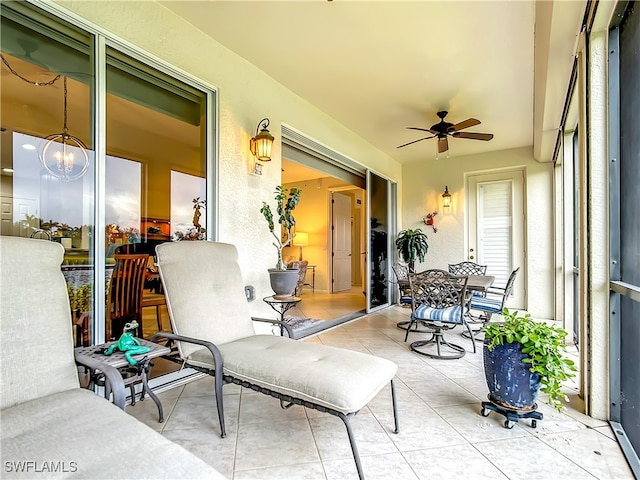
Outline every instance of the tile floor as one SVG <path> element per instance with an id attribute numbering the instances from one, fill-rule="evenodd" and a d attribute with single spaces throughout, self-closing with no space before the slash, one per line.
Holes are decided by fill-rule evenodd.
<path id="1" fill-rule="evenodd" d="M 481 350 L 454 361 L 431 360 L 411 352 L 403 341 L 403 332 L 394 325 L 408 317 L 408 309 L 392 307 L 306 340 L 370 353 L 393 360 L 399 367 L 396 382 L 401 433 L 394 435 L 390 391 L 386 387 L 352 421 L 367 479 L 527 479 L 532 478 L 569 479 L 634 479 L 607 423 L 587 417 L 572 409 L 561 415 L 541 401 L 539 407 L 545 417 L 534 430 L 523 420 L 510 430 L 502 427 L 503 418 L 494 413 L 485 418 L 479 414 L 481 400 L 486 399 Z M 154 403 L 147 400 L 126 408 L 129 413 L 205 460 L 229 478 L 238 480 L 253 479 L 356 479 L 357 475 L 344 426 L 338 418 L 297 406 L 285 411 L 276 399 L 231 385 L 224 386 L 227 438 L 220 438 L 211 378 L 204 378 L 159 394 L 165 409 L 166 422 L 160 425 Z M 471 343 L 455 333 L 451 340 L 471 347 Z M 575 386 L 567 385 L 567 392 L 575 399 Z M 418 334 L 411 334 L 410 340 L 419 339 Z"/>

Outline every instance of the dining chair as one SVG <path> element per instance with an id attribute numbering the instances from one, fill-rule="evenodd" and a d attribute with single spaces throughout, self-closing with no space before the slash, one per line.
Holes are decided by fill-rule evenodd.
<path id="1" fill-rule="evenodd" d="M 507 299 L 511 295 L 519 268 L 519 267 L 511 272 L 505 287 L 491 287 L 486 291 L 486 295 L 483 297 L 473 296 L 469 304 L 470 309 L 482 312 L 480 317 L 483 322 L 489 322 L 493 313 L 501 313 L 503 310 Z"/>
<path id="2" fill-rule="evenodd" d="M 456 264 L 448 264 L 448 272 L 457 275 L 486 275 L 487 266 L 478 264 L 474 262 L 468 261 L 464 261 Z"/>
<path id="3" fill-rule="evenodd" d="M 396 282 L 398 286 L 400 295 L 400 304 L 410 306 L 411 304 L 411 298 L 409 282 L 408 276 L 409 274 L 409 269 L 407 265 L 399 263 L 395 263 L 392 265 L 392 269 L 396 278 Z"/>
<path id="4" fill-rule="evenodd" d="M 433 269 L 418 273 L 409 274 L 409 278 L 412 298 L 412 313 L 405 337 L 406 342 L 413 326 L 419 324 L 429 327 L 431 336 L 425 340 L 414 341 L 410 346 L 411 350 L 419 354 L 438 359 L 455 359 L 463 357 L 466 353 L 466 349 L 459 345 L 451 343 L 445 338 L 445 333 L 460 325 L 466 328 L 471 339 L 474 353 L 476 349 L 473 333 L 465 318 L 465 307 L 469 298 L 467 288 L 468 277 L 455 275 L 439 269 Z"/>
<path id="5" fill-rule="evenodd" d="M 117 339 L 122 333 L 125 324 L 135 319 L 138 324 L 137 336 L 143 339 L 142 316 L 142 304 L 145 275 L 148 259 L 148 254 L 114 254 L 115 264 L 109 285 L 107 309 L 107 324 L 110 329 L 108 333 L 108 338 Z"/>

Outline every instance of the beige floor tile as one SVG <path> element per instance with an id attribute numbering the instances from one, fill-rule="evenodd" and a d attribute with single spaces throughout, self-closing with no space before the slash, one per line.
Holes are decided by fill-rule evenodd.
<path id="1" fill-rule="evenodd" d="M 298 464 L 249 470 L 238 470 L 233 477 L 236 480 L 326 480 L 323 464 L 319 462 L 312 463 Z"/>
<path id="2" fill-rule="evenodd" d="M 282 422 L 241 424 L 238 430 L 238 438 L 235 468 L 239 470 L 245 470 L 317 462 L 321 460 L 307 419 Z"/>
<path id="3" fill-rule="evenodd" d="M 367 480 L 387 480 L 391 479 L 406 480 L 417 480 L 417 477 L 403 456 L 397 452 L 393 454 L 389 454 L 369 456 L 362 456 L 361 459 L 364 474 Z M 323 462 L 328 480 L 357 480 L 358 478 L 356 467 L 353 459 L 346 459 L 332 460 Z"/>
<path id="4" fill-rule="evenodd" d="M 454 480 L 458 479 L 465 480 L 469 479 L 478 480 L 507 480 L 506 476 L 501 473 L 496 467 L 471 445 L 456 445 L 405 452 L 404 456 L 420 480 Z"/>
<path id="5" fill-rule="evenodd" d="M 543 434 L 539 436 L 541 440 L 555 450 L 579 465 L 597 478 L 604 479 L 633 479 L 634 477 L 627 463 L 624 459 L 618 443 L 614 440 L 592 429 L 584 429 L 573 431 L 550 434 Z"/>
<path id="6" fill-rule="evenodd" d="M 312 418 L 309 420 L 317 447 L 321 457 L 322 461 L 339 458 L 348 458 L 353 457 L 345 425 L 339 418 L 331 415 L 325 415 Z M 360 455 L 375 455 L 398 452 L 390 438 L 393 428 L 393 421 L 383 427 L 374 415 L 363 411 L 351 419 L 352 428 Z"/>
<path id="7" fill-rule="evenodd" d="M 484 378 L 481 347 L 477 354 L 467 353 L 462 359 L 450 361 L 432 359 L 412 353 L 396 323 L 409 317 L 409 309 L 393 307 L 340 326 L 304 341 L 368 352 L 394 361 L 400 367 L 395 379 L 400 427 L 400 434 L 393 433 L 394 421 L 390 387 L 385 387 L 351 421 L 367 480 L 444 479 L 477 479 L 584 478 L 621 479 L 632 478 L 620 449 L 607 423 L 579 413 L 583 406 L 577 397 L 575 385 L 567 385 L 566 390 L 572 399 L 565 412 L 559 413 L 545 404 L 546 396 L 540 396 L 539 409 L 545 416 L 533 430 L 528 420 L 519 421 L 511 430 L 503 427 L 504 417 L 493 412 L 486 418 L 480 415 L 481 401 L 486 400 L 487 390 Z M 235 385 L 225 385 L 224 392 L 227 438 L 221 439 L 211 376 L 159 394 L 165 410 L 166 423 L 158 423 L 156 406 L 149 398 L 126 411 L 191 451 L 234 480 L 302 479 L 319 480 L 358 479 L 345 426 L 339 418 L 314 410 L 297 406 L 282 411 L 278 400 Z M 329 294 L 312 294 L 305 290 L 302 306 L 324 312 L 353 308 L 350 301 Z M 470 348 L 470 341 L 461 338 L 457 329 L 447 336 L 454 342 Z M 410 342 L 420 338 L 420 334 L 410 334 Z"/>
<path id="8" fill-rule="evenodd" d="M 492 442 L 481 442 L 473 445 L 505 475 L 512 480 L 549 479 L 593 480 L 594 476 L 589 473 L 578 464 L 573 462 L 537 438 L 529 436 Z"/>

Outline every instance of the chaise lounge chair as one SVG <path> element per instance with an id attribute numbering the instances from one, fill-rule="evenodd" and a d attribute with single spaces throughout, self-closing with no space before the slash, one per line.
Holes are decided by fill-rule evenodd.
<path id="1" fill-rule="evenodd" d="M 117 406 L 91 391 L 81 388 L 74 356 L 71 315 L 65 280 L 60 268 L 64 253 L 62 245 L 50 241 L 11 237 L 0 237 L 0 399 L 1 415 L 0 444 L 3 479 L 66 478 L 99 479 L 192 479 L 223 480 L 223 476 L 197 457 L 124 412 L 124 384 L 119 372 L 97 359 L 87 360 L 86 366 L 98 369 L 109 379 Z"/>
<path id="2" fill-rule="evenodd" d="M 157 246 L 158 264 L 167 300 L 167 304 L 174 333 L 158 333 L 151 341 L 163 338 L 177 341 L 181 360 L 185 365 L 214 376 L 217 407 L 222 437 L 226 436 L 224 419 L 222 387 L 224 382 L 235 383 L 279 399 L 282 408 L 301 405 L 337 416 L 345 423 L 359 477 L 365 478 L 349 420 L 389 383 L 391 388 L 396 434 L 398 430 L 397 410 L 393 379 L 398 367 L 393 362 L 371 355 L 323 345 L 303 342 L 280 336 L 256 334 L 245 295 L 237 251 L 233 245 L 214 242 L 200 241 L 167 243 Z"/>

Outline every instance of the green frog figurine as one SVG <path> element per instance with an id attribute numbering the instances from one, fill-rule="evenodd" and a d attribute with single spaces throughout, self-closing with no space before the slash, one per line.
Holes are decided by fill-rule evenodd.
<path id="1" fill-rule="evenodd" d="M 150 351 L 150 347 L 141 346 L 139 340 L 135 338 L 132 332 L 138 328 L 138 324 L 136 320 L 125 324 L 122 335 L 116 343 L 111 345 L 104 353 L 106 355 L 111 355 L 116 349 L 121 352 L 123 352 L 128 363 L 132 366 L 136 366 L 137 362 L 132 356 L 146 353 Z"/>

